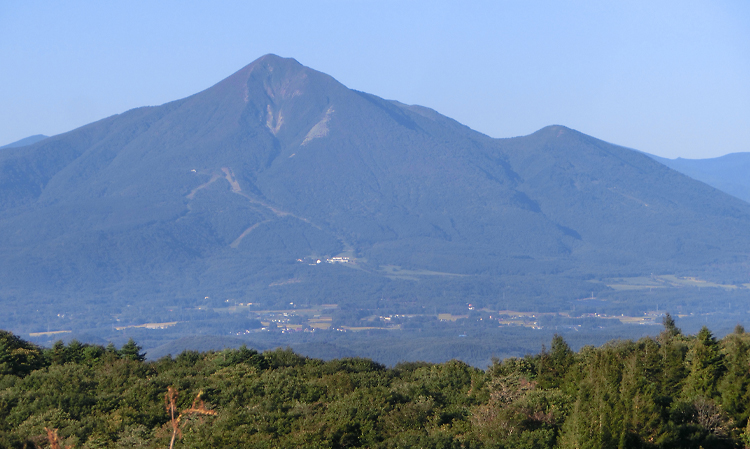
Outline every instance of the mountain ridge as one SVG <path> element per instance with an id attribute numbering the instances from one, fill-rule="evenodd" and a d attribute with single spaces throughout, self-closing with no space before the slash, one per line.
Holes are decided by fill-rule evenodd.
<path id="1" fill-rule="evenodd" d="M 699 159 L 687 159 L 683 158 L 669 159 L 651 155 L 649 156 L 669 167 L 715 188 L 750 203 L 750 179 L 747 175 L 750 171 L 750 153 L 746 152 L 728 154 L 717 158 Z"/>
<path id="2" fill-rule="evenodd" d="M 290 303 L 340 304 L 348 310 L 387 307 L 400 313 L 436 303 L 455 311 L 469 301 L 495 307 L 575 308 L 576 301 L 594 291 L 626 303 L 631 301 L 602 281 L 607 278 L 662 273 L 700 277 L 739 285 L 750 282 L 750 205 L 676 172 L 638 152 L 599 140 L 560 125 L 548 126 L 528 136 L 494 140 L 426 107 L 403 104 L 347 88 L 330 76 L 274 55 L 265 55 L 200 93 L 159 106 L 133 109 L 31 145 L 0 151 L 0 303 L 17 307 L 24 320 L 0 319 L 0 326 L 29 330 L 56 316 L 80 313 L 94 323 L 76 325 L 107 329 L 116 320 L 148 322 L 155 316 L 195 319 L 196 310 L 219 310 L 231 301 L 279 306 Z M 349 264 L 316 264 L 334 256 L 351 258 Z M 38 321 L 27 317 L 42 306 Z"/>
<path id="3" fill-rule="evenodd" d="M 19 140 L 5 145 L 0 146 L 0 149 L 14 148 L 24 146 L 30 145 L 50 137 L 42 134 L 36 134 L 38 135 L 33 135 Z"/>

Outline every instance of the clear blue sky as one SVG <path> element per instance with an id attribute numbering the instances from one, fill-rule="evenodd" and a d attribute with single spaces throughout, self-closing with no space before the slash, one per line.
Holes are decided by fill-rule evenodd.
<path id="1" fill-rule="evenodd" d="M 160 104 L 204 90 L 267 52 L 295 58 L 303 64 L 331 75 L 348 87 L 408 103 L 430 107 L 492 137 L 522 136 L 549 124 L 562 124 L 608 141 L 667 157 L 709 157 L 750 150 L 750 1 L 504 1 L 470 2 L 354 0 L 346 1 L 201 2 L 179 1 L 0 1 L 0 145 L 34 134 L 57 134 L 134 107 Z"/>

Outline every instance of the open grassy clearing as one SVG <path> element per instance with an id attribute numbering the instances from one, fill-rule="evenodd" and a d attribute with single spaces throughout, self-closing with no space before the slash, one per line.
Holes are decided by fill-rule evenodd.
<path id="1" fill-rule="evenodd" d="M 618 291 L 641 290 L 647 290 L 658 288 L 676 288 L 687 287 L 710 288 L 720 288 L 729 291 L 745 288 L 750 288 L 749 284 L 736 285 L 728 284 L 720 284 L 707 281 L 694 277 L 680 277 L 673 275 L 655 275 L 626 278 L 617 278 L 607 279 L 603 282 L 609 287 Z"/>
<path id="2" fill-rule="evenodd" d="M 415 280 L 419 280 L 419 276 L 437 276 L 460 277 L 465 277 L 469 275 L 453 273 L 441 272 L 426 270 L 413 270 L 403 269 L 399 266 L 395 265 L 382 265 L 378 271 L 388 277 L 394 279 Z"/>
<path id="3" fill-rule="evenodd" d="M 55 335 L 69 333 L 73 332 L 70 330 L 60 330 L 62 331 L 58 331 L 38 332 L 30 333 L 28 334 L 32 337 L 42 337 Z"/>
<path id="4" fill-rule="evenodd" d="M 148 323 L 137 325 L 131 325 L 125 326 L 115 327 L 116 331 L 134 328 L 157 329 L 164 329 L 176 325 L 179 321 L 174 321 L 172 322 Z"/>

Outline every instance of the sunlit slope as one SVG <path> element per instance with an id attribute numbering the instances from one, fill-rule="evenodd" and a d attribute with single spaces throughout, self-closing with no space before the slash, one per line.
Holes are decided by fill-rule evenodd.
<path id="1" fill-rule="evenodd" d="M 750 240 L 750 206 L 674 172 L 639 153 L 611 145 L 563 127 L 548 127 L 528 137 L 493 140 L 429 109 L 405 105 L 346 88 L 331 77 L 289 60 L 268 54 L 203 92 L 165 105 L 135 109 L 23 148 L 9 148 L 0 153 L 0 275 L 5 294 L 66 292 L 70 295 L 138 298 L 142 294 L 182 297 L 261 291 L 278 278 L 293 278 L 308 257 L 325 258 L 344 252 L 358 258 L 360 271 L 331 281 L 363 286 L 382 275 L 382 265 L 455 274 L 496 276 L 531 273 L 542 276 L 567 274 L 584 278 L 682 270 L 691 273 L 713 269 L 736 276 L 746 275 Z M 304 286 L 299 289 L 314 297 L 315 292 Z"/>

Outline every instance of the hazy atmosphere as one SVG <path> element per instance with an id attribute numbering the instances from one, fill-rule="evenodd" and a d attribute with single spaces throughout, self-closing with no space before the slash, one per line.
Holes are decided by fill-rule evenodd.
<path id="1" fill-rule="evenodd" d="M 55 135 L 138 106 L 162 104 L 203 90 L 262 55 L 273 52 L 329 74 L 348 87 L 410 104 L 424 105 L 492 137 L 524 136 L 550 124 L 564 125 L 605 140 L 664 157 L 706 158 L 750 150 L 750 44 L 750 5 L 746 2 L 645 1 L 598 4 L 589 2 L 475 2 L 470 6 L 457 2 L 411 2 L 352 1 L 294 2 L 65 2 L 0 2 L 0 123 L 0 146 L 34 134 Z"/>
<path id="2" fill-rule="evenodd" d="M 0 399 L 0 449 L 176 448 L 673 449 L 736 449 L 750 447 L 750 245 L 750 2 L 738 2 L 452 2 L 305 1 L 301 2 L 0 2 Z"/>

